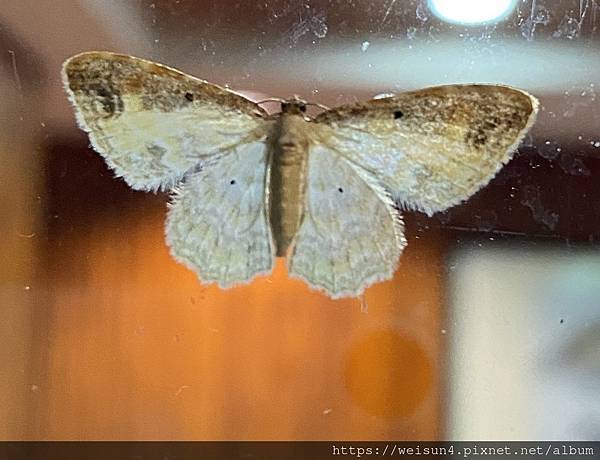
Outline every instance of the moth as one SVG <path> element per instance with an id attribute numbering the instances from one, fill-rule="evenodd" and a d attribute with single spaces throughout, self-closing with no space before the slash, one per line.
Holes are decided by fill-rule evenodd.
<path id="1" fill-rule="evenodd" d="M 312 119 L 306 114 L 307 103 L 298 97 L 281 101 L 281 112 L 269 115 L 261 106 L 232 91 L 148 60 L 107 52 L 86 52 L 67 59 L 62 70 L 65 88 L 74 106 L 78 125 L 88 133 L 93 148 L 102 155 L 110 168 L 136 190 L 172 190 L 165 235 L 173 257 L 195 271 L 202 281 L 227 288 L 271 272 L 275 257 L 287 257 L 289 274 L 334 298 L 359 296 L 371 284 L 392 278 L 406 243 L 401 210 L 419 210 L 429 216 L 464 201 L 489 182 L 511 156 L 537 116 L 538 100 L 524 91 L 500 85 L 451 85 L 428 88 L 325 110 Z"/>

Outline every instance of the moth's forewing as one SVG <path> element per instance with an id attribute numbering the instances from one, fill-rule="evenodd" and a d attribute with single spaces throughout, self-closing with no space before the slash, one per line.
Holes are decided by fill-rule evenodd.
<path id="1" fill-rule="evenodd" d="M 105 159 L 108 165 L 132 187 L 138 189 L 170 188 L 187 172 L 196 167 L 198 163 L 215 155 L 225 148 L 258 139 L 264 135 L 266 113 L 256 104 L 228 90 L 196 78 L 166 66 L 130 56 L 104 52 L 90 52 L 74 56 L 64 63 L 62 72 L 65 88 L 73 104 L 80 127 L 88 133 L 93 146 Z"/>
<path id="2" fill-rule="evenodd" d="M 406 208 L 421 210 L 430 215 L 465 200 L 489 182 L 503 165 L 510 160 L 514 151 L 535 120 L 538 106 L 538 100 L 524 91 L 504 86 L 490 85 L 450 85 L 399 94 L 395 96 L 339 107 L 321 114 L 316 118 L 317 122 L 327 127 L 323 129 L 323 141 L 350 161 L 372 172 L 393 194 L 396 200 Z"/>

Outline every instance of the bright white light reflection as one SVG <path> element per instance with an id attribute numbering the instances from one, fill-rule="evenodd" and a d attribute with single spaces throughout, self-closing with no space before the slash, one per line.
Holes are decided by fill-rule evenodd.
<path id="1" fill-rule="evenodd" d="M 434 14 L 446 21 L 473 25 L 488 22 L 497 21 L 506 17 L 514 8 L 516 4 L 516 0 L 429 0 L 430 7 Z"/>

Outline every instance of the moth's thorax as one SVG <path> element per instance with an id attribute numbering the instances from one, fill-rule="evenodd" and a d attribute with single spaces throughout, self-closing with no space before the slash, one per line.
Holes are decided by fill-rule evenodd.
<path id="1" fill-rule="evenodd" d="M 300 113 L 294 111 L 281 112 L 269 140 L 270 153 L 269 157 L 270 167 L 269 190 L 269 216 L 275 242 L 277 256 L 285 256 L 288 248 L 292 242 L 299 228 L 304 212 L 306 181 L 306 172 L 308 160 L 309 138 L 306 131 L 311 128 L 306 118 Z"/>
<path id="2" fill-rule="evenodd" d="M 288 165 L 303 162 L 303 157 L 307 154 L 309 138 L 307 135 L 308 124 L 306 119 L 301 115 L 283 113 L 278 122 L 278 129 L 276 142 L 279 159 L 282 163 Z"/>
<path id="3" fill-rule="evenodd" d="M 281 114 L 294 115 L 301 115 L 305 113 L 307 104 L 305 101 L 296 96 L 294 98 L 281 101 Z"/>

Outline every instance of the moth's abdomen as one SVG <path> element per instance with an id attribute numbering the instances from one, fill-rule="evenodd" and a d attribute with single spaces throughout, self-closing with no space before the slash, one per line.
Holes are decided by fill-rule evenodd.
<path id="1" fill-rule="evenodd" d="M 271 227 L 276 247 L 276 255 L 281 258 L 285 255 L 297 232 L 303 217 L 305 205 L 306 174 L 308 151 L 308 138 L 303 134 L 306 123 L 302 117 L 291 115 L 283 115 L 280 121 L 279 127 L 271 141 L 271 162 L 269 186 L 269 214 Z"/>

